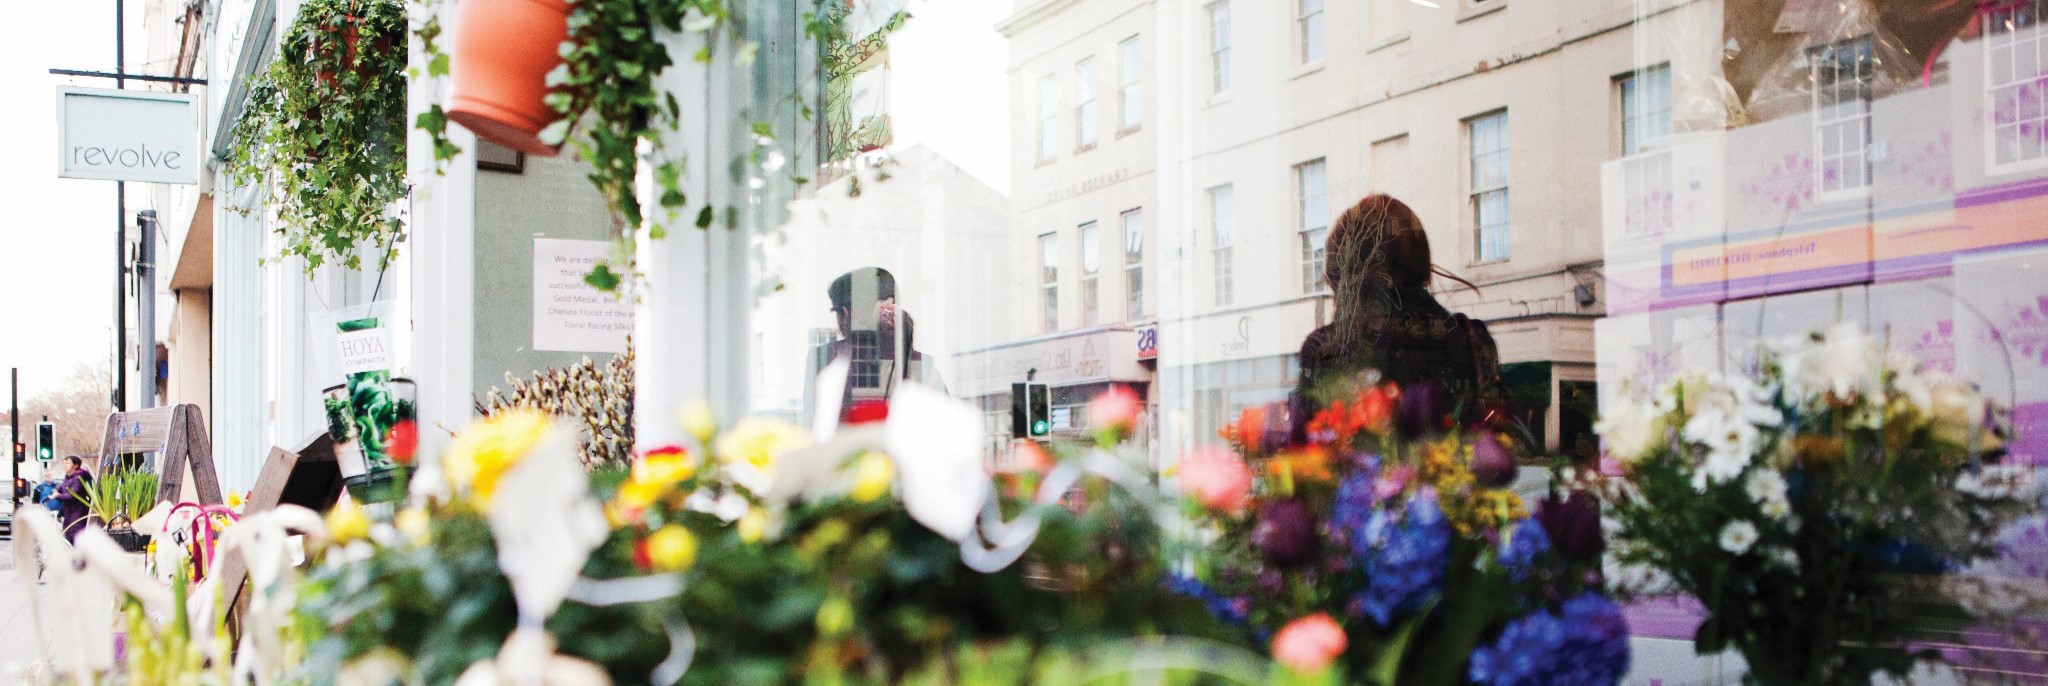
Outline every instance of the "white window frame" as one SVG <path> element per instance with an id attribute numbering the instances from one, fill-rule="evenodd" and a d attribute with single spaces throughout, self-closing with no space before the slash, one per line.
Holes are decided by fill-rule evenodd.
<path id="1" fill-rule="evenodd" d="M 1809 72 L 1812 85 L 1810 100 L 1813 113 L 1814 191 L 1816 202 L 1832 202 L 1867 197 L 1872 187 L 1870 154 L 1873 92 L 1875 73 L 1873 38 L 1867 35 L 1843 40 L 1808 50 Z M 1841 99 L 1843 85 L 1824 82 L 1824 75 L 1837 73 L 1826 68 L 1841 63 L 1837 60 L 1823 58 L 1837 49 L 1857 50 L 1864 59 L 1871 60 L 1867 80 L 1863 75 L 1865 67 L 1852 67 L 1852 99 Z M 1843 185 L 1831 190 L 1827 176 L 1830 162 L 1838 161 L 1861 166 L 1860 183 L 1854 186 Z M 1838 146 L 1834 152 L 1828 152 L 1831 138 Z"/>
<path id="2" fill-rule="evenodd" d="M 1331 221 L 1328 202 L 1329 168 L 1325 156 L 1293 165 L 1294 209 L 1301 273 L 1301 287 L 1304 294 L 1327 293 L 1328 286 L 1324 278 L 1325 264 L 1325 246 Z"/>
<path id="3" fill-rule="evenodd" d="M 1099 112 L 1097 106 L 1097 94 L 1099 87 L 1095 66 L 1095 58 L 1091 56 L 1079 60 L 1075 65 L 1077 99 L 1075 107 L 1076 127 L 1076 148 L 1077 152 L 1093 149 L 1099 140 Z"/>
<path id="4" fill-rule="evenodd" d="M 2044 28 L 2043 21 L 2048 19 L 2048 0 L 2030 0 L 2023 5 L 1985 14 L 1983 44 L 1986 119 L 1984 123 L 1984 157 L 1986 170 L 1993 174 L 2033 171 L 2048 167 L 2048 116 L 2048 61 L 2048 28 Z M 2000 94 L 2009 93 L 2017 97 L 2020 90 L 2032 90 L 2037 116 L 2022 121 L 2015 111 L 2012 121 L 2000 123 Z M 2010 129 L 2015 139 L 2015 155 L 2011 161 L 2000 161 L 1998 140 L 2001 129 Z M 2031 158 L 2020 141 L 2020 126 L 2033 126 L 2036 148 Z M 2023 109 L 2015 99 L 2012 109 Z"/>
<path id="5" fill-rule="evenodd" d="M 1143 58 L 1142 37 L 1134 35 L 1119 43 L 1119 134 L 1130 133 L 1141 129 L 1144 121 L 1143 104 Z"/>
<path id="6" fill-rule="evenodd" d="M 1232 48 L 1233 42 L 1230 0 L 1217 0 L 1205 6 L 1209 32 L 1208 44 L 1211 70 L 1210 92 L 1213 96 L 1228 93 L 1232 90 Z"/>
<path id="7" fill-rule="evenodd" d="M 1620 125 L 1618 144 L 1621 154 L 1623 232 L 1630 237 L 1661 236 L 1675 227 L 1675 188 L 1672 172 L 1672 112 L 1671 79 L 1668 62 L 1626 73 L 1615 78 L 1615 93 Z"/>
<path id="8" fill-rule="evenodd" d="M 1037 159 L 1040 164 L 1057 160 L 1057 97 L 1058 89 L 1056 76 L 1049 73 L 1038 78 L 1038 140 Z"/>
<path id="9" fill-rule="evenodd" d="M 1471 217 L 1474 263 L 1481 264 L 1507 261 L 1512 258 L 1512 221 L 1510 185 L 1511 167 L 1508 109 L 1504 108 L 1467 118 L 1464 123 L 1468 163 L 1466 171 L 1467 210 Z M 1485 208 L 1488 202 L 1497 200 L 1500 211 L 1500 222 L 1489 224 Z M 1497 162 L 1499 166 L 1498 180 L 1482 173 L 1482 166 Z M 1498 230 L 1498 238 L 1492 237 L 1489 230 Z M 1489 248 L 1497 245 L 1497 251 Z"/>
<path id="10" fill-rule="evenodd" d="M 1294 0 L 1295 16 L 1296 58 L 1299 65 L 1308 66 L 1322 63 L 1327 50 L 1326 35 L 1326 0 Z"/>
<path id="11" fill-rule="evenodd" d="M 1124 252 L 1125 316 L 1126 321 L 1141 319 L 1144 315 L 1144 217 L 1143 208 L 1134 208 L 1123 212 L 1119 215 L 1119 226 L 1122 231 Z"/>
<path id="12" fill-rule="evenodd" d="M 1097 222 L 1091 220 L 1078 225 L 1081 287 L 1079 294 L 1081 308 L 1081 327 L 1086 328 L 1100 323 L 1100 230 Z"/>
<path id="13" fill-rule="evenodd" d="M 1228 307 L 1234 304 L 1234 243 L 1235 219 L 1234 184 L 1223 184 L 1207 189 L 1206 194 L 1208 202 L 1212 260 L 1212 279 L 1214 286 L 1214 304 L 1218 307 Z"/>
<path id="14" fill-rule="evenodd" d="M 1059 330 L 1058 293 L 1058 232 L 1041 234 L 1038 238 L 1041 262 L 1039 304 L 1041 312 L 1041 325 L 1044 333 L 1052 333 Z"/>

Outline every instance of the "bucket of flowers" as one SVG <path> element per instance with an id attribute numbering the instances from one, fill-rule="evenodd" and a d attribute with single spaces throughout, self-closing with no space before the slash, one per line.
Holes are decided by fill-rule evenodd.
<path id="1" fill-rule="evenodd" d="M 1435 387 L 1367 383 L 1314 413 L 1303 441 L 1294 440 L 1283 406 L 1251 408 L 1222 434 L 1232 448 L 1216 447 L 1185 456 L 1170 470 L 1186 499 L 1196 538 L 1207 540 L 1189 555 L 1174 586 L 1207 602 L 1213 613 L 1235 624 L 1307 683 L 1434 684 L 1616 684 L 1628 667 L 1627 630 L 1619 608 L 1601 592 L 1599 508 L 1588 493 L 1552 493 L 1533 507 L 1507 488 L 1516 472 L 1511 439 L 1458 426 L 1444 393 Z"/>
<path id="2" fill-rule="evenodd" d="M 1876 340 L 1849 324 L 1782 343 L 1765 350 L 1754 376 L 1690 373 L 1661 386 L 1653 399 L 1625 403 L 1604 414 L 1600 428 L 1611 463 L 1605 490 L 1617 525 L 1615 561 L 1649 570 L 1670 588 L 1697 597 L 1707 614 L 1694 639 L 1700 654 L 1738 650 L 1748 663 L 1749 682 L 1761 684 L 1865 684 L 1877 673 L 1901 675 L 1941 654 L 1910 644 L 1917 631 L 1999 621 L 1965 593 L 1968 579 L 1948 574 L 1997 555 L 1996 536 L 2004 525 L 2032 508 L 2032 468 L 2003 462 L 2002 438 L 1985 397 L 1961 378 L 1921 367 L 1910 356 L 1886 353 Z"/>

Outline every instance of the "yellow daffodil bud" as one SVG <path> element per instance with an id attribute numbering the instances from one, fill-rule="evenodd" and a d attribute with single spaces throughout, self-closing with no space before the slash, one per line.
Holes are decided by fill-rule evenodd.
<path id="1" fill-rule="evenodd" d="M 326 516 L 326 523 L 331 540 L 337 543 L 343 543 L 368 537 L 370 521 L 359 506 L 351 498 L 344 496 Z"/>
<path id="2" fill-rule="evenodd" d="M 765 536 L 768 522 L 766 512 L 758 507 L 748 511 L 737 523 L 738 534 L 742 542 L 751 544 L 758 542 Z"/>
<path id="3" fill-rule="evenodd" d="M 701 401 L 689 403 L 681 412 L 679 420 L 683 429 L 703 445 L 708 445 L 718 431 L 715 415 L 709 403 Z"/>
<path id="4" fill-rule="evenodd" d="M 407 508 L 396 515 L 394 519 L 395 528 L 402 534 L 407 541 L 416 546 L 423 546 L 427 544 L 430 538 L 429 515 L 421 508 Z"/>
<path id="5" fill-rule="evenodd" d="M 857 502 L 871 502 L 887 494 L 893 483 L 895 472 L 893 460 L 882 454 L 868 451 L 860 457 L 855 466 L 854 484 L 850 496 Z"/>
<path id="6" fill-rule="evenodd" d="M 688 530 L 679 525 L 669 524 L 658 529 L 648 537 L 647 545 L 648 557 L 655 569 L 670 572 L 679 571 L 690 568 L 694 563 L 698 548 L 698 541 Z"/>

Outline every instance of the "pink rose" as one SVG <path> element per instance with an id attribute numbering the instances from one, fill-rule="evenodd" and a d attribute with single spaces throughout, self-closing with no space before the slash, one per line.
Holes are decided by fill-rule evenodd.
<path id="1" fill-rule="evenodd" d="M 1284 626 L 1273 638 L 1272 651 L 1274 658 L 1289 669 L 1302 673 L 1316 673 L 1326 668 L 1347 649 L 1348 641 L 1344 629 L 1325 612 L 1296 619 Z"/>
<path id="2" fill-rule="evenodd" d="M 1108 390 L 1098 395 L 1088 404 L 1087 413 L 1089 425 L 1099 430 L 1116 430 L 1121 434 L 1128 435 L 1133 431 L 1138 417 L 1143 408 L 1143 403 L 1129 387 L 1119 384 L 1110 386 Z"/>
<path id="3" fill-rule="evenodd" d="M 1175 471 L 1182 490 L 1191 494 L 1201 504 L 1213 510 L 1236 514 L 1241 513 L 1250 505 L 1253 475 L 1248 466 L 1234 454 L 1220 447 L 1211 447 L 1195 451 L 1183 457 Z"/>

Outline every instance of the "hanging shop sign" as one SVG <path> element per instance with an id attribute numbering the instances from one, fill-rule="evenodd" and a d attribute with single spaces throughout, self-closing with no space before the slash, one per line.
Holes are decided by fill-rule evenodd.
<path id="1" fill-rule="evenodd" d="M 198 152 L 196 103 L 192 95 L 181 94 L 59 87 L 57 91 L 58 145 L 58 177 L 65 178 L 143 182 L 196 185 L 205 159 Z"/>

